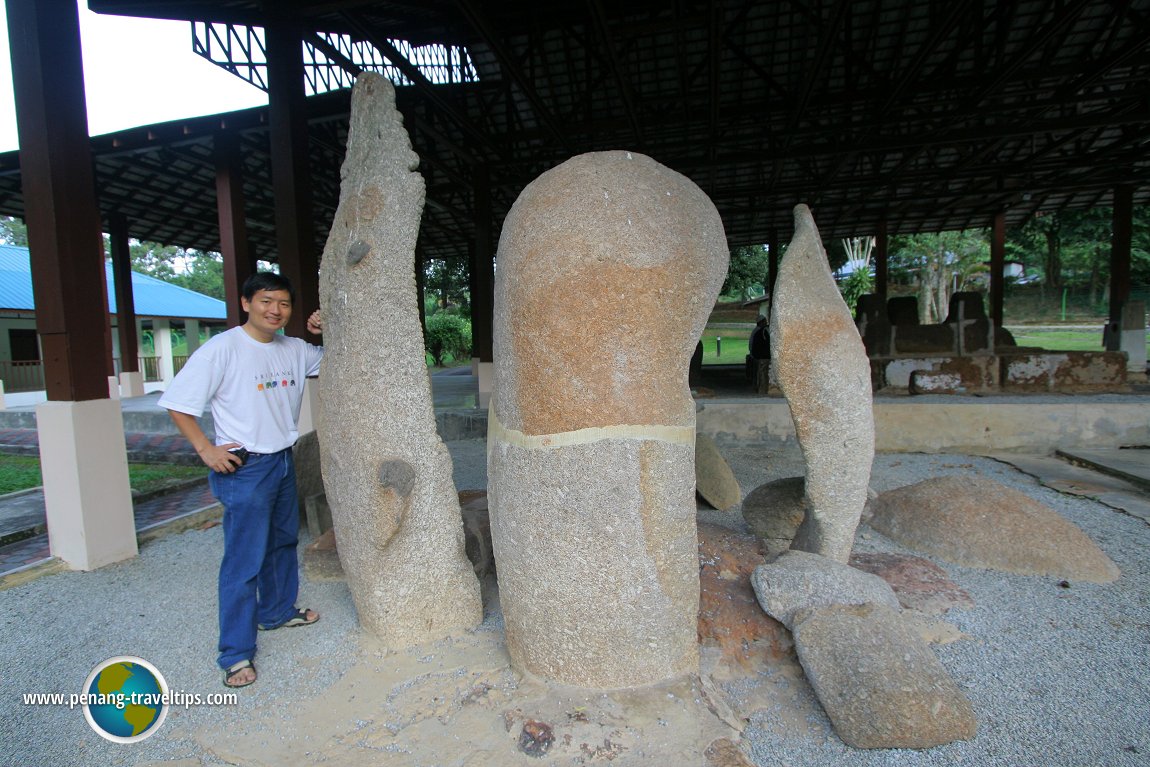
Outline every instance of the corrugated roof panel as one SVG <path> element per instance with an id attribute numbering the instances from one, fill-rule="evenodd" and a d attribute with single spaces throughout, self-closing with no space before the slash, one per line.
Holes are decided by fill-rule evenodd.
<path id="1" fill-rule="evenodd" d="M 132 272 L 132 285 L 136 316 L 143 317 L 181 318 L 224 320 L 227 315 L 225 302 L 185 288 L 170 284 L 144 274 Z M 27 248 L 0 244 L 0 309 L 35 311 L 30 268 L 30 256 Z M 116 313 L 112 265 L 105 263 L 105 274 L 110 312 Z"/>

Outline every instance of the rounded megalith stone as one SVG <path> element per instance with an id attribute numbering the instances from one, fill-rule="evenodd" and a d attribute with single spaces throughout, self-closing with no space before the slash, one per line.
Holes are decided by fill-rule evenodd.
<path id="1" fill-rule="evenodd" d="M 752 532 L 765 542 L 767 561 L 771 561 L 789 549 L 806 514 L 805 478 L 800 476 L 779 479 L 761 485 L 750 492 L 742 502 L 742 514 Z"/>
<path id="2" fill-rule="evenodd" d="M 506 217 L 498 249 L 494 317 L 494 381 L 489 430 L 489 497 L 491 528 L 509 651 L 515 667 L 552 680 L 585 687 L 610 688 L 647 684 L 698 671 L 696 628 L 699 599 L 694 466 L 695 408 L 688 386 L 688 363 L 725 276 L 728 254 L 722 223 L 709 198 L 690 180 L 643 155 L 615 150 L 578 156 L 547 172 L 526 187 Z"/>
<path id="3" fill-rule="evenodd" d="M 1044 575 L 1090 582 L 1107 583 L 1121 575 L 1116 565 L 1081 529 L 1052 509 L 1019 491 L 987 478 L 974 476 L 947 476 L 934 478 L 883 493 L 876 500 L 870 526 L 879 532 L 916 551 L 933 555 L 956 564 L 1028 575 Z"/>

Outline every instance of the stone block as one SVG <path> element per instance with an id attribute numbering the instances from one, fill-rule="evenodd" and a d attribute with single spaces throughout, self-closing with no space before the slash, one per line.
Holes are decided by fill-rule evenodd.
<path id="1" fill-rule="evenodd" d="M 742 514 L 752 532 L 763 541 L 767 561 L 771 561 L 789 549 L 806 514 L 805 481 L 803 477 L 790 477 L 763 484 L 751 491 L 744 499 L 742 505 Z"/>
<path id="2" fill-rule="evenodd" d="M 1093 392 L 1127 391 L 1127 358 L 1124 352 L 1086 352 L 1068 351 L 1059 352 L 1025 353 L 1001 356 L 1001 379 L 1004 390 L 1025 391 Z"/>

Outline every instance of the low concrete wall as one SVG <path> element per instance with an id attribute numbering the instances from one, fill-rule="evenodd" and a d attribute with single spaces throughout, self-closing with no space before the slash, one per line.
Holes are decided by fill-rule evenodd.
<path id="1" fill-rule="evenodd" d="M 1064 401 L 986 398 L 932 397 L 930 402 L 917 398 L 910 400 L 875 401 L 876 450 L 887 452 L 959 452 L 980 453 L 1000 451 L 1047 452 L 1059 447 L 1115 447 L 1150 444 L 1150 403 L 1145 396 L 1112 396 L 1083 398 L 1065 397 Z M 782 399 L 754 400 L 706 400 L 697 416 L 697 430 L 719 441 L 764 442 L 795 440 L 794 427 L 787 404 Z"/>

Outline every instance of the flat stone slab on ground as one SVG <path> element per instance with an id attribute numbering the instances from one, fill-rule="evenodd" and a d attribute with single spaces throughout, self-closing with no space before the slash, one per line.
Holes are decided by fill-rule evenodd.
<path id="1" fill-rule="evenodd" d="M 1150 449 L 1138 448 L 1093 449 L 1076 448 L 1056 450 L 1057 455 L 1107 474 L 1121 478 L 1137 485 L 1144 491 L 1150 490 Z"/>
<path id="2" fill-rule="evenodd" d="M 929 615 L 941 615 L 953 608 L 970 608 L 975 605 L 970 595 L 949 578 L 944 570 L 928 560 L 918 556 L 872 552 L 856 552 L 852 554 L 850 562 L 851 566 L 880 577 L 890 585 L 902 606 Z"/>
<path id="3" fill-rule="evenodd" d="M 988 455 L 1037 478 L 1042 484 L 1062 493 L 1090 498 L 1112 508 L 1119 509 L 1150 524 L 1150 494 L 1123 479 L 1069 463 L 1046 455 L 1030 455 L 1010 453 Z"/>
<path id="4" fill-rule="evenodd" d="M 972 706 L 927 644 L 907 628 L 897 610 L 879 605 L 846 606 L 838 605 L 807 610 L 795 620 L 794 633 L 797 653 L 806 674 L 841 739 L 856 748 L 926 748 L 975 737 L 977 724 Z"/>
<path id="5" fill-rule="evenodd" d="M 698 527 L 701 592 L 698 631 L 700 645 L 714 645 L 721 650 L 723 663 L 745 666 L 777 660 L 791 652 L 792 644 L 789 634 L 779 622 L 765 613 L 759 604 L 751 584 L 751 574 L 764 560 L 763 543 L 755 537 L 713 524 L 700 523 Z"/>

